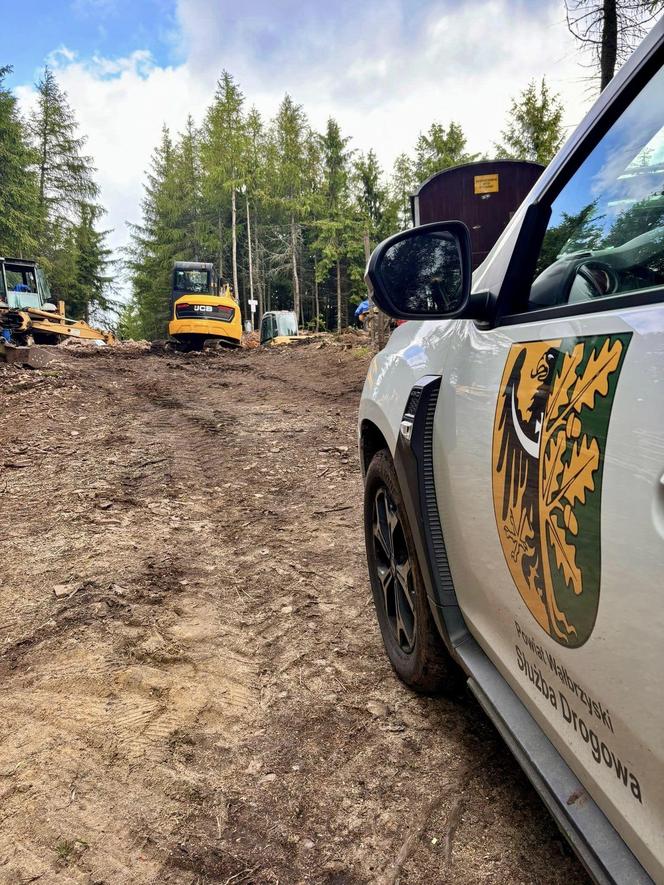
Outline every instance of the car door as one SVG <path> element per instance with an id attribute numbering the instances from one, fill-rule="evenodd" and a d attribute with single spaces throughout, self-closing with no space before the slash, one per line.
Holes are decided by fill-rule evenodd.
<path id="1" fill-rule="evenodd" d="M 457 323 L 456 336 L 447 339 L 434 446 L 436 489 L 457 598 L 472 633 L 652 876 L 664 882 L 662 835 L 664 824 L 664 704 L 664 617 L 661 593 L 664 557 L 664 74 L 661 68 L 640 90 L 590 151 L 574 156 L 541 199 L 552 193 L 550 221 L 538 243 L 534 274 L 527 301 L 510 305 L 497 326 L 487 331 L 468 321 Z"/>

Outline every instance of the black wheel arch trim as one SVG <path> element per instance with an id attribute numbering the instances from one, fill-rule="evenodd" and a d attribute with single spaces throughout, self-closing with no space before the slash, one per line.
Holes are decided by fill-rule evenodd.
<path id="1" fill-rule="evenodd" d="M 458 603 L 439 514 L 433 468 L 434 420 L 441 382 L 441 375 L 425 375 L 413 387 L 407 401 L 393 457 L 396 471 L 432 613 L 442 639 L 451 655 L 466 674 L 469 687 L 499 732 L 593 880 L 602 885 L 652 885 L 652 880 L 513 690 L 469 631 Z"/>

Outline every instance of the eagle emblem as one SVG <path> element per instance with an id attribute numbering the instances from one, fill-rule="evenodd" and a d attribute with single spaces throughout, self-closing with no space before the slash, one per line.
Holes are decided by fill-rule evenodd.
<path id="1" fill-rule="evenodd" d="M 512 344 L 505 364 L 494 421 L 492 461 L 494 511 L 503 552 L 514 583 L 535 620 L 556 642 L 569 647 L 580 647 L 592 633 L 599 604 L 601 561 L 601 496 L 604 456 L 612 404 L 631 333 L 625 333 Z"/>

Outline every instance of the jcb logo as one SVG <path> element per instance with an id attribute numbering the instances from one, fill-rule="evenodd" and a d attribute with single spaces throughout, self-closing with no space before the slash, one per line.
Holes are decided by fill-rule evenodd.
<path id="1" fill-rule="evenodd" d="M 203 312 L 212 312 L 214 308 L 210 305 L 194 305 L 193 307 L 194 311 Z"/>

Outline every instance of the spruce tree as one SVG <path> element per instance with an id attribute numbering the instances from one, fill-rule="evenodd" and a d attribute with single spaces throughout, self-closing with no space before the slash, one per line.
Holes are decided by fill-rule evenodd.
<path id="1" fill-rule="evenodd" d="M 172 220 L 175 215 L 173 208 L 175 197 L 174 167 L 175 159 L 173 143 L 168 129 L 164 126 L 160 143 L 153 153 L 141 207 L 143 216 L 141 224 L 130 226 L 131 241 L 127 251 L 127 263 L 132 289 L 131 301 L 121 316 L 121 325 L 124 331 L 138 337 L 150 339 L 161 338 L 166 334 L 170 311 L 170 280 L 173 257 L 172 245 L 173 237 Z"/>
<path id="2" fill-rule="evenodd" d="M 318 222 L 319 234 L 316 245 L 322 255 L 317 267 L 319 281 L 324 281 L 329 273 L 333 271 L 336 297 L 337 332 L 347 325 L 347 306 L 343 296 L 342 279 L 344 275 L 344 262 L 352 248 L 361 248 L 361 235 L 350 207 L 349 194 L 349 167 L 351 152 L 346 149 L 350 138 L 342 136 L 338 123 L 330 117 L 325 133 L 321 138 L 323 165 L 323 192 L 324 218 Z"/>
<path id="3" fill-rule="evenodd" d="M 296 104 L 288 94 L 282 101 L 273 125 L 271 150 L 275 181 L 274 197 L 285 215 L 287 223 L 287 235 L 282 253 L 287 259 L 290 265 L 293 296 L 293 308 L 299 318 L 301 295 L 300 276 L 302 241 L 302 218 L 305 213 L 307 156 L 308 122 L 301 106 Z"/>
<path id="4" fill-rule="evenodd" d="M 171 199 L 168 208 L 169 216 L 169 227 L 172 233 L 171 248 L 174 260 L 183 260 L 204 261 L 207 257 L 204 243 L 205 235 L 205 221 L 203 216 L 202 173 L 200 157 L 199 137 L 192 118 L 189 114 L 185 128 L 173 152 L 172 180 L 168 187 Z"/>
<path id="5" fill-rule="evenodd" d="M 395 160 L 390 185 L 391 198 L 394 204 L 394 211 L 397 221 L 398 229 L 404 229 L 412 226 L 412 219 L 410 197 L 416 186 L 416 178 L 414 165 L 411 159 L 406 153 L 401 153 Z"/>
<path id="6" fill-rule="evenodd" d="M 4 79 L 13 69 L 9 66 L 0 67 L 0 255 L 20 257 L 33 257 L 37 250 L 38 208 L 36 178 L 32 170 L 33 154 L 25 135 L 24 124 L 18 112 L 16 99 L 4 84 Z"/>
<path id="7" fill-rule="evenodd" d="M 47 68 L 37 86 L 37 105 L 29 119 L 37 192 L 37 256 L 46 269 L 54 295 L 66 301 L 69 315 L 76 317 L 88 316 L 91 305 L 103 306 L 104 297 L 98 288 L 98 281 L 105 277 L 108 254 L 104 241 L 106 234 L 95 231 L 93 227 L 104 211 L 97 203 L 98 189 L 93 177 L 94 169 L 91 157 L 84 154 L 85 137 L 78 135 L 75 116 L 52 71 Z M 84 262 L 89 278 L 84 280 L 77 265 L 78 247 L 84 243 L 88 252 Z M 93 251 L 99 262 L 93 267 L 89 263 Z"/>
<path id="8" fill-rule="evenodd" d="M 562 126 L 563 109 L 558 95 L 551 92 L 543 77 L 539 85 L 533 80 L 518 98 L 512 100 L 507 126 L 502 133 L 502 143 L 496 145 L 497 157 L 532 161 L 547 165 L 558 151 L 564 140 L 564 134 Z"/>
<path id="9" fill-rule="evenodd" d="M 91 204 L 84 204 L 81 209 L 80 219 L 73 230 L 72 247 L 74 258 L 74 274 L 67 295 L 67 308 L 70 315 L 76 317 L 82 317 L 89 321 L 91 313 L 95 310 L 107 311 L 114 306 L 109 297 L 109 291 L 113 278 L 108 272 L 111 265 L 111 251 L 105 244 L 106 232 L 95 229 L 103 210 Z"/>
<path id="10" fill-rule="evenodd" d="M 52 71 L 46 67 L 43 77 L 37 84 L 37 106 L 31 115 L 29 124 L 36 155 L 39 208 L 44 224 L 44 236 L 48 237 L 48 224 L 54 219 L 75 218 L 82 203 L 94 201 L 98 195 L 98 189 L 92 177 L 93 167 L 92 158 L 83 154 L 86 139 L 77 135 L 77 124 L 66 95 L 60 88 Z"/>
<path id="11" fill-rule="evenodd" d="M 201 141 L 201 159 L 203 171 L 203 189 L 207 206 L 208 221 L 214 227 L 221 227 L 229 209 L 231 214 L 231 265 L 234 294 L 239 299 L 237 244 L 238 228 L 237 192 L 244 179 L 244 159 L 247 142 L 243 112 L 244 96 L 231 75 L 224 70 L 218 82 L 213 101 L 206 114 Z"/>
<path id="12" fill-rule="evenodd" d="M 364 230 L 363 235 L 365 251 L 365 259 L 368 260 L 371 249 L 380 241 L 396 229 L 396 216 L 389 199 L 388 189 L 383 180 L 383 173 L 374 151 L 370 149 L 367 154 L 359 154 L 354 165 L 353 182 L 355 193 L 355 199 Z"/>
<path id="13" fill-rule="evenodd" d="M 420 134 L 417 140 L 415 152 L 416 152 L 414 171 L 415 179 L 420 184 L 439 171 L 461 164 L 473 162 L 478 158 L 479 154 L 469 154 L 466 150 L 467 139 L 459 123 L 452 121 L 446 130 L 444 125 L 437 123 L 433 123 L 426 134 Z"/>

